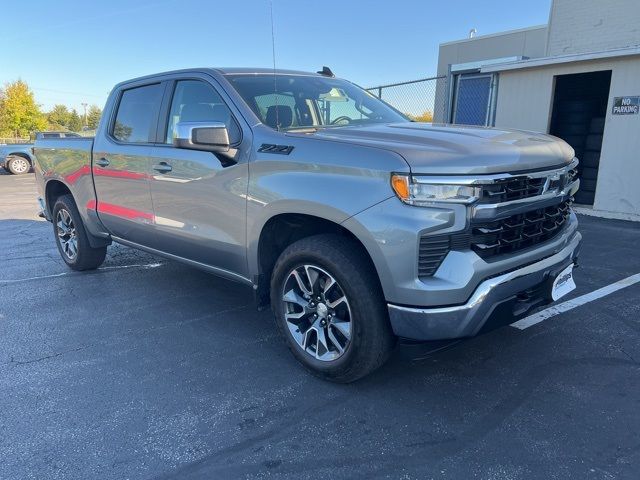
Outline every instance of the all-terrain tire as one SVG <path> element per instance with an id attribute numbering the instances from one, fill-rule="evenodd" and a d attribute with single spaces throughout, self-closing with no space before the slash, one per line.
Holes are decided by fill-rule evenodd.
<path id="1" fill-rule="evenodd" d="M 71 269 L 79 271 L 90 270 L 98 268 L 104 261 L 106 255 L 107 247 L 93 248 L 89 241 L 87 233 L 74 200 L 72 196 L 68 194 L 59 197 L 55 203 L 52 211 L 53 227 L 54 235 L 58 249 L 62 258 Z M 69 215 L 74 232 L 76 244 L 75 255 L 70 255 L 69 251 L 65 251 L 63 237 L 59 234 L 63 230 L 59 224 L 63 217 L 66 218 L 65 212 Z"/>
<path id="2" fill-rule="evenodd" d="M 293 243 L 282 252 L 274 267 L 271 279 L 271 303 L 277 327 L 295 358 L 311 373 L 323 379 L 340 383 L 352 382 L 365 376 L 377 369 L 388 359 L 396 343 L 389 320 L 386 302 L 375 270 L 361 246 L 351 239 L 333 234 L 323 234 L 304 238 Z M 285 316 L 284 288 L 287 280 L 294 269 L 310 264 L 319 267 L 333 276 L 348 300 L 351 311 L 352 332 L 350 341 L 341 356 L 332 361 L 322 361 L 315 358 L 298 344 L 289 329 Z"/>

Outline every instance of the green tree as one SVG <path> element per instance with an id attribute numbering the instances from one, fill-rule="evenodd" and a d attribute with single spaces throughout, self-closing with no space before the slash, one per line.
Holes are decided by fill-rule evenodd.
<path id="1" fill-rule="evenodd" d="M 69 122 L 67 126 L 69 130 L 73 131 L 74 132 L 78 132 L 82 130 L 83 123 L 81 118 L 78 113 L 75 109 L 72 109 L 69 116 Z"/>
<path id="2" fill-rule="evenodd" d="M 411 119 L 417 122 L 433 122 L 433 114 L 432 112 L 427 110 L 422 113 L 423 114 L 417 115 L 407 114 Z"/>
<path id="3" fill-rule="evenodd" d="M 102 113 L 101 109 L 95 105 L 91 105 L 88 110 L 87 115 L 87 126 L 93 130 L 97 129 Z"/>
<path id="4" fill-rule="evenodd" d="M 58 104 L 53 107 L 53 109 L 48 113 L 47 117 L 49 122 L 49 129 L 56 130 L 68 128 L 69 123 L 70 119 L 70 113 L 68 109 L 65 105 Z"/>
<path id="5" fill-rule="evenodd" d="M 17 80 L 6 84 L 4 89 L 0 91 L 0 136 L 13 137 L 26 137 L 36 130 L 44 130 L 47 126 L 47 122 L 46 118 L 35 101 L 33 93 L 25 82 L 21 80 Z"/>

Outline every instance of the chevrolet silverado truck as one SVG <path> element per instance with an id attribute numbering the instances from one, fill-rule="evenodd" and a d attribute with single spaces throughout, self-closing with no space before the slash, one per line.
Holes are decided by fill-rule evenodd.
<path id="1" fill-rule="evenodd" d="M 384 363 L 400 338 L 421 341 L 467 338 L 515 321 L 535 307 L 552 302 L 576 287 L 571 274 L 582 241 L 570 203 L 579 186 L 573 149 L 553 136 L 523 131 L 417 123 L 354 84 L 334 77 L 328 68 L 317 74 L 297 71 L 235 68 L 182 70 L 139 78 L 118 84 L 110 94 L 95 139 L 44 139 L 36 141 L 36 174 L 42 212 L 53 224 L 53 234 L 63 260 L 74 270 L 97 269 L 104 261 L 107 247 L 112 241 L 185 263 L 253 288 L 259 307 L 272 306 L 277 327 L 295 358 L 315 375 L 337 382 L 348 382 L 363 377 Z"/>

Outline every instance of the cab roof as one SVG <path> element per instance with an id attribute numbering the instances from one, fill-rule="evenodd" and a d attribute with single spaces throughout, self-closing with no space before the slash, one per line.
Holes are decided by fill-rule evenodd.
<path id="1" fill-rule="evenodd" d="M 215 68 L 213 69 L 224 75 L 251 74 L 274 74 L 274 73 L 282 75 L 298 75 L 321 76 L 319 73 L 284 69 L 263 68 L 241 67 L 232 67 L 230 68 Z"/>

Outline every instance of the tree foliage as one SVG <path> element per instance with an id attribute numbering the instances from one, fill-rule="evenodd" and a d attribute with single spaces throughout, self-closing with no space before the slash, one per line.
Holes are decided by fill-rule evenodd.
<path id="1" fill-rule="evenodd" d="M 52 109 L 47 115 L 47 117 L 49 124 L 48 128 L 55 130 L 63 130 L 67 128 L 69 124 L 70 118 L 70 114 L 69 110 L 65 105 L 57 104 Z"/>
<path id="2" fill-rule="evenodd" d="M 433 112 L 426 110 L 428 111 L 425 111 L 419 115 L 415 115 L 407 114 L 411 119 L 417 122 L 433 122 Z"/>
<path id="3" fill-rule="evenodd" d="M 71 109 L 63 104 L 55 104 L 48 113 L 43 113 L 42 109 L 36 102 L 33 93 L 27 84 L 22 79 L 6 84 L 4 88 L 0 88 L 0 137 L 13 138 L 24 138 L 28 137 L 37 131 L 49 130 L 60 131 L 72 131 L 79 132 L 83 129 L 85 118 L 75 109 Z M 91 129 L 96 129 L 103 111 L 97 105 L 91 105 L 87 111 L 86 120 L 87 126 Z"/>
<path id="4" fill-rule="evenodd" d="M 76 109 L 72 109 L 69 115 L 69 119 L 67 127 L 70 130 L 74 132 L 78 132 L 82 130 L 83 125 L 83 121 Z"/>
<path id="5" fill-rule="evenodd" d="M 41 111 L 39 105 L 36 104 L 33 93 L 25 82 L 21 80 L 17 80 L 6 84 L 4 89 L 0 89 L 0 136 L 5 137 L 28 137 L 33 131 L 40 130 L 47 128 L 47 120 L 45 116 Z"/>
<path id="6" fill-rule="evenodd" d="M 101 109 L 95 105 L 91 105 L 88 110 L 87 115 L 87 124 L 88 128 L 93 130 L 97 129 L 102 113 Z"/>

